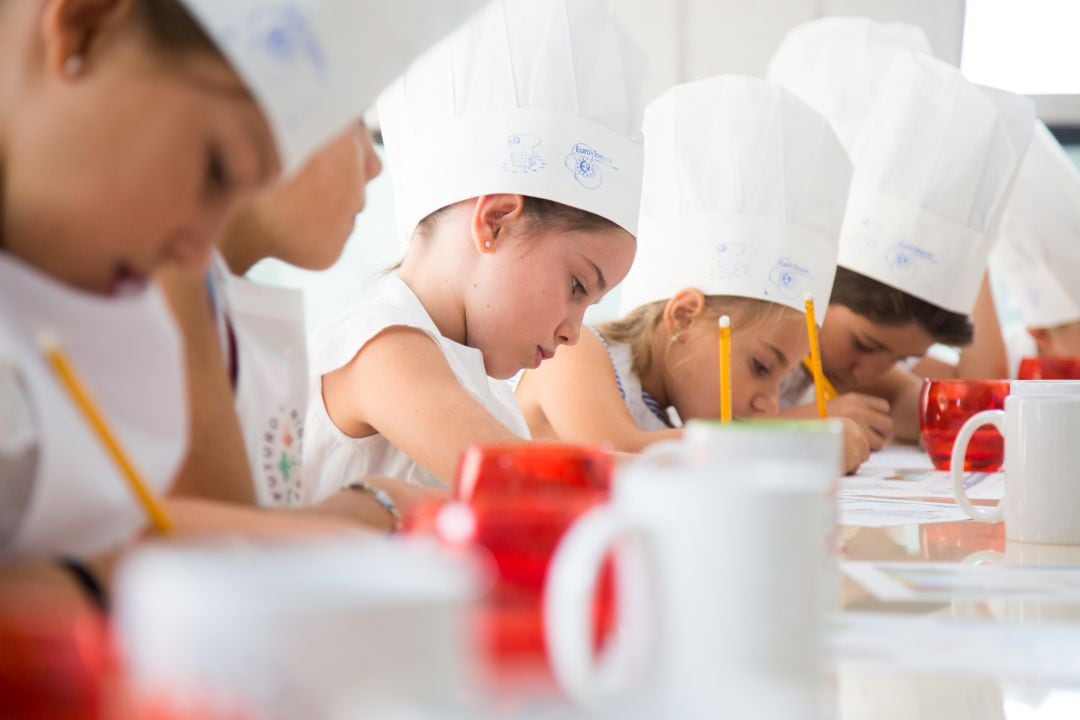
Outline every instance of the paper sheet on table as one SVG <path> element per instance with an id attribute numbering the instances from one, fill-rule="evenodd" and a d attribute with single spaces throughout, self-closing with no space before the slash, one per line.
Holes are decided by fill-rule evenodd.
<path id="1" fill-rule="evenodd" d="M 1018 599 L 1080 604 L 1080 567 L 1052 566 L 1025 566 L 997 564 L 846 561 L 840 564 L 844 572 L 883 601 L 946 602 L 954 600 L 983 600 L 997 598 Z"/>
<path id="2" fill-rule="evenodd" d="M 984 621 L 956 621 L 937 615 L 907 615 L 849 612 L 835 614 L 828 622 L 828 640 L 833 663 L 843 671 L 878 671 L 887 670 L 926 675 L 1020 677 L 1080 681 L 1080 624 L 1010 625 Z"/>
<path id="3" fill-rule="evenodd" d="M 930 502 L 921 502 L 897 499 L 878 499 L 841 496 L 838 500 L 838 524 L 843 525 L 869 527 L 884 527 L 901 525 L 924 524 L 961 521 L 969 519 L 962 509 L 955 505 Z"/>
<path id="4" fill-rule="evenodd" d="M 901 498 L 954 498 L 951 475 L 946 472 L 931 470 L 917 470 L 870 468 L 864 466 L 854 475 L 841 478 L 839 492 L 841 496 L 885 497 Z M 964 474 L 968 498 L 1001 499 L 1004 494 L 1004 473 L 971 473 Z"/>
<path id="5" fill-rule="evenodd" d="M 916 445 L 902 444 L 888 445 L 881 449 L 872 453 L 870 457 L 862 467 L 867 468 L 901 469 L 908 470 L 933 470 L 933 466 L 927 453 Z"/>

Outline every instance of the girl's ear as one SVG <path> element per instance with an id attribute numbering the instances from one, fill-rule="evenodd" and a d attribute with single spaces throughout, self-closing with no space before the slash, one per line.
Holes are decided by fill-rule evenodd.
<path id="1" fill-rule="evenodd" d="M 47 4 L 42 16 L 40 29 L 45 53 L 45 69 L 50 74 L 74 77 L 84 71 L 90 55 L 95 49 L 95 41 L 109 29 L 131 19 L 135 8 L 134 0 L 53 0 Z"/>
<path id="2" fill-rule="evenodd" d="M 678 291 L 666 304 L 663 314 L 663 322 L 665 329 L 669 335 L 674 335 L 687 329 L 697 320 L 704 316 L 708 308 L 706 298 L 702 292 L 692 287 Z"/>
<path id="3" fill-rule="evenodd" d="M 524 216 L 524 198 L 520 195 L 508 194 L 480 195 L 476 200 L 470 223 L 471 236 L 476 250 L 481 253 L 491 253 L 495 251 L 500 241 L 506 239 L 506 231 L 513 223 L 520 222 Z"/>

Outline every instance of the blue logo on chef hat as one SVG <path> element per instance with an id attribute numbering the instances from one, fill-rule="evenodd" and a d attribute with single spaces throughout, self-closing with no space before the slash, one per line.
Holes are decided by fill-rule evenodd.
<path id="1" fill-rule="evenodd" d="M 804 295 L 806 284 L 815 280 L 809 269 L 788 258 L 780 258 L 769 273 L 769 281 L 784 298 L 791 299 L 796 299 Z"/>
<path id="2" fill-rule="evenodd" d="M 733 242 L 720 242 L 715 245 L 716 259 L 716 265 L 711 273 L 712 277 L 722 280 L 730 280 L 746 275 L 749 270 L 748 266 L 742 258 L 746 251 L 746 247 L 743 243 Z"/>
<path id="3" fill-rule="evenodd" d="M 572 174 L 579 184 L 588 189 L 598 189 L 603 183 L 603 173 L 605 168 L 614 171 L 618 170 L 611 159 L 583 143 L 576 143 L 566 157 L 565 166 Z"/>
<path id="4" fill-rule="evenodd" d="M 502 168 L 504 172 L 515 174 L 536 173 L 546 168 L 546 163 L 541 156 L 538 149 L 542 142 L 542 138 L 535 134 L 515 134 L 508 135 L 507 141 L 509 152 L 507 160 L 503 163 Z"/>
<path id="5" fill-rule="evenodd" d="M 306 68 L 321 76 L 326 68 L 325 54 L 305 13 L 293 4 L 262 5 L 249 15 L 247 34 L 249 46 L 264 62 L 267 73 L 283 79 Z"/>
<path id="6" fill-rule="evenodd" d="M 936 263 L 934 254 L 906 241 L 901 241 L 892 246 L 886 253 L 886 259 L 891 272 L 895 277 L 907 279 L 914 276 L 918 271 L 920 265 L 927 262 Z"/>

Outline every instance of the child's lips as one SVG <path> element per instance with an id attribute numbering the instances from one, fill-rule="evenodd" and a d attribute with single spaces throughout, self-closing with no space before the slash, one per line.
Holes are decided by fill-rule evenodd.
<path id="1" fill-rule="evenodd" d="M 554 351 L 549 351 L 538 345 L 536 351 L 534 369 L 540 366 L 543 361 L 551 359 L 554 355 Z"/>

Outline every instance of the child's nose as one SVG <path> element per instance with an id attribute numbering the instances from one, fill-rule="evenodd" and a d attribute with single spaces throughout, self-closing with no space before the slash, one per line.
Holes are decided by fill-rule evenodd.
<path id="1" fill-rule="evenodd" d="M 581 321 L 567 320 L 559 328 L 556 334 L 556 339 L 560 344 L 573 345 L 578 342 L 580 335 Z"/>

